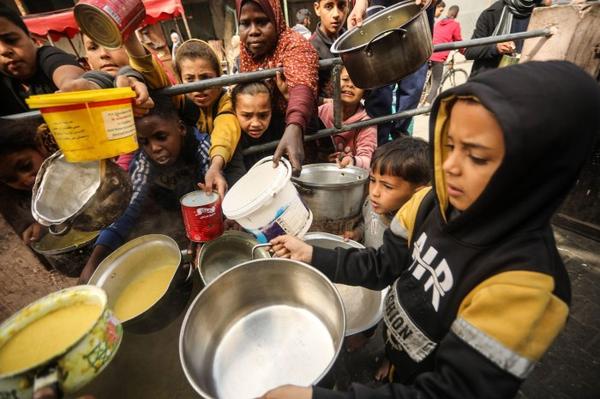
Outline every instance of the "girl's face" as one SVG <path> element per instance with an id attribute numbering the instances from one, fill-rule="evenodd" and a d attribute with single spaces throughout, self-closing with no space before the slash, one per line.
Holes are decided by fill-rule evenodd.
<path id="1" fill-rule="evenodd" d="M 217 72 L 208 60 L 201 58 L 195 58 L 193 59 L 185 58 L 179 62 L 180 76 L 182 83 L 189 83 L 217 77 L 219 76 Z M 217 87 L 203 90 L 203 91 L 187 93 L 186 96 L 196 105 L 201 108 L 206 108 L 211 106 L 217 99 L 222 89 Z"/>
<path id="2" fill-rule="evenodd" d="M 447 151 L 442 167 L 445 177 L 446 188 L 450 204 L 458 210 L 464 211 L 477 200 L 502 162 L 505 153 L 504 138 L 501 128 L 493 114 L 481 105 L 458 100 L 451 110 L 447 141 L 446 145 Z"/>
<path id="3" fill-rule="evenodd" d="M 363 96 L 364 92 L 362 89 L 355 87 L 348 74 L 345 67 L 340 74 L 341 96 L 341 100 L 343 104 L 348 105 L 355 105 L 359 103 Z"/>
<path id="4" fill-rule="evenodd" d="M 19 27 L 4 17 L 0 17 L 0 69 L 3 74 L 15 79 L 26 80 L 32 77 L 36 72 L 36 59 L 37 49 L 30 37 Z"/>
<path id="5" fill-rule="evenodd" d="M 257 139 L 262 136 L 269 126 L 272 113 L 270 96 L 266 93 L 259 93 L 255 95 L 245 94 L 237 94 L 235 112 L 240 124 L 241 130 L 253 138 Z"/>
<path id="6" fill-rule="evenodd" d="M 110 50 L 106 49 L 95 42 L 83 34 L 83 41 L 86 53 L 87 62 L 92 70 L 96 70 L 103 71 L 115 76 L 118 71 L 121 67 L 129 65 L 129 58 L 124 48 L 120 48 L 115 50 Z"/>
<path id="7" fill-rule="evenodd" d="M 161 166 L 168 166 L 172 165 L 176 162 L 180 155 L 183 143 L 183 138 L 185 134 L 185 128 L 182 122 L 172 119 L 165 119 L 156 115 L 152 115 L 141 118 L 136 121 L 137 136 L 140 144 L 144 152 L 156 163 Z"/>
<path id="8" fill-rule="evenodd" d="M 44 156 L 38 151 L 32 148 L 27 148 L 8 154 L 3 155 L 0 159 L 0 181 L 13 189 L 25 191 L 31 191 L 34 185 L 36 176 L 44 160 Z"/>
<path id="9" fill-rule="evenodd" d="M 248 1 L 242 6 L 239 21 L 239 35 L 241 41 L 254 58 L 262 58 L 273 50 L 277 43 L 277 31 L 274 24 L 262 10 L 259 5 L 252 1 Z"/>

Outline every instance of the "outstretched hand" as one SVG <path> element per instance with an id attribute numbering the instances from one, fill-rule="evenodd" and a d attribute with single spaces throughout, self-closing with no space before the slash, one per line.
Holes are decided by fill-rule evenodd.
<path id="1" fill-rule="evenodd" d="M 115 87 L 130 87 L 134 91 L 136 95 L 133 107 L 134 117 L 140 117 L 146 115 L 150 109 L 154 107 L 154 103 L 149 94 L 148 88 L 145 83 L 141 82 L 134 78 L 122 75 L 118 75 L 115 80 Z"/>
<path id="2" fill-rule="evenodd" d="M 304 151 L 302 130 L 300 126 L 294 124 L 290 124 L 286 128 L 282 137 L 275 151 L 273 158 L 273 161 L 276 167 L 284 154 L 287 154 L 292 167 L 292 174 L 295 176 L 299 176 L 302 168 L 302 163 L 304 159 Z"/>
<path id="3" fill-rule="evenodd" d="M 303 387 L 291 385 L 284 385 L 269 391 L 263 395 L 260 399 L 312 399 L 312 387 Z"/>
<path id="4" fill-rule="evenodd" d="M 307 244 L 303 241 L 291 235 L 284 235 L 275 238 L 270 241 L 271 247 L 271 252 L 277 257 L 301 261 L 309 264 L 312 261 L 313 247 Z"/>

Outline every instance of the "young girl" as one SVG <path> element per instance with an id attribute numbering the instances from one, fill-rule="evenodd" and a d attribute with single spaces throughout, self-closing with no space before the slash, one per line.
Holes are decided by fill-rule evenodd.
<path id="1" fill-rule="evenodd" d="M 284 70 L 282 78 L 286 83 L 289 97 L 288 101 L 281 92 L 274 91 L 276 111 L 285 116 L 281 129 L 284 133 L 274 155 L 275 162 L 286 152 L 292 165 L 295 174 L 299 174 L 304 157 L 303 136 L 311 124 L 312 117 L 316 109 L 318 77 L 318 54 L 307 40 L 287 26 L 279 0 L 236 0 L 236 9 L 239 23 L 240 47 L 240 72 L 246 72 L 282 66 Z"/>
<path id="2" fill-rule="evenodd" d="M 377 127 L 374 125 L 345 132 L 332 136 L 333 143 L 337 152 L 330 155 L 329 161 L 337 163 L 339 167 L 353 166 L 357 166 L 365 169 L 370 167 L 372 154 L 377 146 Z M 345 125 L 370 119 L 361 103 L 364 92 L 365 91 L 354 86 L 345 68 L 343 68 L 340 75 L 341 94 L 341 98 L 343 113 L 343 122 Z M 334 127 L 333 103 L 325 103 L 319 107 L 319 116 L 326 128 L 330 128 Z"/>
<path id="3" fill-rule="evenodd" d="M 283 387 L 266 394 L 268 398 L 410 398 L 418 397 L 512 398 L 564 326 L 569 311 L 570 291 L 568 276 L 555 244 L 550 219 L 575 182 L 581 167 L 591 154 L 600 126 L 600 90 L 594 79 L 573 64 L 559 61 L 530 62 L 488 72 L 438 96 L 433 106 L 430 140 L 433 146 L 434 187 L 420 191 L 401 209 L 386 232 L 381 249 L 331 251 L 309 246 L 293 237 L 283 236 L 272 240 L 276 254 L 310 262 L 336 282 L 380 289 L 392 283 L 384 309 L 386 352 L 393 366 L 388 377 L 394 382 L 375 391 L 355 384 L 348 393 L 332 392 L 319 388 Z M 572 139 L 571 131 L 577 131 L 577 140 Z"/>
<path id="4" fill-rule="evenodd" d="M 210 167 L 207 173 L 205 189 L 210 192 L 215 187 L 223 197 L 228 184 L 221 173 L 226 165 L 232 161 L 241 133 L 238 121 L 233 111 L 230 95 L 223 88 L 214 87 L 197 92 L 186 93 L 187 100 L 183 110 L 186 122 L 195 124 L 201 132 L 206 132 L 211 136 L 210 161 Z M 177 50 L 175 62 L 177 72 L 182 83 L 189 83 L 221 76 L 221 66 L 217 55 L 206 42 L 194 38 L 183 43 Z M 239 169 L 242 163 L 240 155 L 231 166 L 229 183 L 233 184 L 244 172 Z"/>
<path id="5" fill-rule="evenodd" d="M 272 108 L 272 98 L 270 88 L 263 82 L 240 83 L 234 87 L 231 95 L 234 111 L 238 119 L 243 134 L 240 141 L 240 146 L 243 150 L 252 146 L 266 143 L 281 139 L 282 131 L 276 127 L 282 122 L 279 114 L 273 115 Z M 262 152 L 243 156 L 246 169 L 250 168 L 259 160 L 271 154 L 271 151 L 262 151 Z"/>
<path id="6" fill-rule="evenodd" d="M 140 146 L 130 166 L 130 174 L 133 187 L 133 192 L 129 206 L 122 216 L 109 227 L 101 231 L 92 254 L 80 277 L 81 282 L 87 281 L 101 260 L 126 241 L 139 235 L 154 233 L 166 234 L 174 238 L 183 247 L 188 243 L 182 221 L 179 199 L 184 195 L 196 189 L 196 184 L 203 181 L 209 164 L 208 152 L 210 145 L 209 135 L 201 133 L 194 127 L 184 125 L 170 97 L 154 96 L 155 107 L 144 117 L 136 118 L 136 128 Z"/>

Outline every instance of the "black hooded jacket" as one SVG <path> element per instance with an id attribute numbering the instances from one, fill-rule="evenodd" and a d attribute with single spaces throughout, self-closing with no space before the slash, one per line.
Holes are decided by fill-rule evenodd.
<path id="1" fill-rule="evenodd" d="M 433 189 L 422 189 L 401 209 L 384 236 L 384 245 L 378 250 L 328 250 L 314 248 L 312 263 L 335 282 L 381 289 L 391 284 L 384 313 L 386 352 L 394 366 L 393 383 L 374 390 L 355 384 L 348 393 L 332 392 L 315 387 L 312 398 L 511 398 L 564 326 L 568 313 L 570 290 L 567 273 L 556 248 L 549 220 L 573 185 L 580 169 L 589 156 L 600 131 L 600 90 L 597 83 L 578 67 L 567 62 L 552 61 L 527 63 L 482 73 L 465 84 L 443 93 L 434 104 L 430 121 L 430 141 L 432 145 L 434 169 Z M 470 207 L 458 214 L 449 205 L 442 165 L 445 155 L 451 108 L 459 97 L 476 100 L 493 114 L 503 131 L 505 151 L 503 160 L 480 195 Z"/>

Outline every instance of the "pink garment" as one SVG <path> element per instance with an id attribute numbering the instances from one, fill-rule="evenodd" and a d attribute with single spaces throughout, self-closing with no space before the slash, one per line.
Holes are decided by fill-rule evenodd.
<path id="1" fill-rule="evenodd" d="M 116 163 L 116 164 L 127 172 L 129 171 L 129 166 L 135 155 L 135 151 L 130 153 L 121 155 L 117 158 Z"/>
<path id="2" fill-rule="evenodd" d="M 374 125 L 345 132 L 332 136 L 335 148 L 340 148 L 340 146 L 351 148 L 352 154 L 355 158 L 355 165 L 362 168 L 369 169 L 373 152 L 374 152 L 377 146 L 377 127 Z M 333 107 L 333 103 L 325 103 L 319 107 L 319 116 L 324 125 L 328 128 L 334 127 Z M 357 112 L 347 119 L 342 122 L 345 125 L 370 119 L 362 105 L 359 105 Z"/>
<path id="3" fill-rule="evenodd" d="M 433 34 L 433 45 L 457 41 L 462 41 L 460 24 L 453 18 L 446 18 L 439 21 L 434 25 Z M 445 51 L 441 52 L 436 52 L 431 56 L 430 60 L 436 62 L 444 62 L 448 57 L 450 51 Z M 464 54 L 464 48 L 459 51 Z"/>

